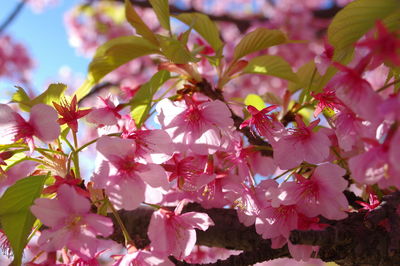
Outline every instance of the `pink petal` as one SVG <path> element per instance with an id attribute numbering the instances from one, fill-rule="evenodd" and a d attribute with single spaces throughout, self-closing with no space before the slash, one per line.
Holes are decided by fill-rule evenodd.
<path id="1" fill-rule="evenodd" d="M 218 100 L 214 101 L 212 101 L 204 103 L 199 106 L 201 106 L 203 118 L 208 121 L 219 127 L 228 127 L 233 126 L 233 121 L 231 117 L 231 113 L 228 108 L 227 105 L 222 102 Z"/>
<path id="2" fill-rule="evenodd" d="M 33 214 L 44 224 L 52 228 L 62 226 L 64 225 L 64 220 L 70 215 L 63 207 L 58 200 L 55 200 L 43 198 L 39 198 L 34 201 L 34 205 L 30 209 Z"/>
<path id="3" fill-rule="evenodd" d="M 134 154 L 135 148 L 135 144 L 133 140 L 127 139 L 117 138 L 119 137 L 102 136 L 97 142 L 96 149 L 106 158 L 111 161 L 116 157 L 114 156 L 120 157 L 124 157 L 128 155 Z"/>
<path id="4" fill-rule="evenodd" d="M 66 211 L 70 212 L 72 214 L 82 214 L 86 213 L 90 211 L 90 203 L 88 199 L 78 194 L 75 189 L 71 186 L 64 184 L 59 187 L 58 192 L 58 199 L 60 203 Z"/>
<path id="5" fill-rule="evenodd" d="M 35 134 L 38 138 L 45 142 L 49 142 L 55 140 L 60 134 L 60 127 L 57 121 L 58 116 L 56 111 L 51 107 L 47 105 L 43 104 L 37 104 L 31 108 L 31 113 L 30 117 L 29 122 L 32 126 L 34 128 Z"/>
<path id="6" fill-rule="evenodd" d="M 104 237 L 107 237 L 113 233 L 113 223 L 111 219 L 110 218 L 95 214 L 91 213 L 90 213 L 85 216 L 85 222 L 98 234 L 99 234 Z"/>
<path id="7" fill-rule="evenodd" d="M 155 164 L 151 164 L 143 165 L 143 164 L 138 166 L 138 171 L 137 173 L 141 178 L 143 180 L 148 184 L 153 187 L 161 187 L 167 190 L 169 189 L 169 185 L 167 175 L 165 171 L 160 165 Z"/>
<path id="8" fill-rule="evenodd" d="M 193 212 L 189 212 L 183 214 L 179 216 L 181 220 L 183 220 L 186 224 L 191 226 L 192 228 L 196 228 L 205 231 L 207 230 L 209 226 L 213 226 L 215 224 L 214 223 L 208 215 L 209 214 L 203 213 Z"/>
<path id="9" fill-rule="evenodd" d="M 117 124 L 118 120 L 115 115 L 111 110 L 104 108 L 100 108 L 96 109 L 93 109 L 86 117 L 86 119 L 88 122 L 100 125 L 112 125 Z"/>
<path id="10" fill-rule="evenodd" d="M 120 178 L 118 183 L 113 183 L 109 184 L 106 188 L 106 193 L 109 197 L 110 201 L 114 204 L 115 208 L 118 209 L 132 210 L 138 207 L 145 197 L 145 192 L 146 186 L 143 181 L 138 178 L 134 179 Z"/>

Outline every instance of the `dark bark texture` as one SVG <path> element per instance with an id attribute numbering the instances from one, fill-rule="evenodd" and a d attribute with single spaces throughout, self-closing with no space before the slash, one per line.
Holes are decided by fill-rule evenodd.
<path id="1" fill-rule="evenodd" d="M 328 262 L 335 262 L 340 265 L 400 265 L 400 236 L 399 217 L 400 191 L 384 197 L 380 206 L 369 212 L 362 210 L 350 212 L 348 218 L 338 221 L 330 221 L 321 217 L 321 221 L 330 225 L 326 229 L 319 231 L 311 230 L 307 231 L 295 230 L 291 232 L 290 239 L 293 244 L 303 244 L 319 246 L 319 251 L 316 257 Z M 251 265 L 256 263 L 284 257 L 291 257 L 286 246 L 279 249 L 271 249 L 271 241 L 263 239 L 256 233 L 255 226 L 247 227 L 240 223 L 235 210 L 231 209 L 204 209 L 199 204 L 193 203 L 185 207 L 184 212 L 193 211 L 207 213 L 216 224 L 204 232 L 197 230 L 197 244 L 213 247 L 220 247 L 237 250 L 244 250 L 241 254 L 231 256 L 225 260 L 203 265 Z M 146 233 L 153 210 L 145 206 L 132 211 L 123 211 L 119 212 L 137 248 L 143 248 L 150 243 Z M 111 238 L 123 244 L 124 240 L 121 230 L 116 225 L 115 232 Z M 171 257 L 170 259 L 177 265 L 193 265 Z"/>

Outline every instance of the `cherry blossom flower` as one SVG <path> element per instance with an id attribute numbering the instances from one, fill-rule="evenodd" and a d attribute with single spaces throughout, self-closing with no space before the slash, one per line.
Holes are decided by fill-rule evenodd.
<path id="1" fill-rule="evenodd" d="M 43 198 L 36 199 L 31 209 L 32 213 L 44 224 L 49 228 L 42 232 L 38 240 L 38 244 L 44 250 L 48 252 L 60 250 L 61 248 L 66 247 L 79 256 L 85 259 L 89 259 L 95 256 L 97 250 L 100 244 L 103 240 L 95 238 L 98 236 L 108 237 L 113 231 L 113 224 L 110 218 L 90 213 L 90 201 L 84 197 L 79 195 L 73 188 L 68 185 L 63 185 L 58 189 L 57 198 L 53 199 Z"/>
<path id="2" fill-rule="evenodd" d="M 159 256 L 156 252 L 152 252 L 147 250 L 136 250 L 136 248 L 132 248 L 132 250 L 128 249 L 128 254 L 119 256 L 117 255 L 112 256 L 118 260 L 112 265 L 115 266 L 138 265 L 146 265 L 169 266 L 173 266 L 174 264 L 166 257 Z"/>
<path id="3" fill-rule="evenodd" d="M 277 119 L 274 115 L 267 114 L 278 107 L 275 105 L 273 105 L 265 108 L 260 111 L 253 106 L 249 105 L 247 109 L 251 115 L 251 117 L 243 122 L 240 126 L 240 128 L 244 128 L 244 127 L 248 126 L 252 128 L 253 127 L 260 136 L 266 137 L 269 142 L 275 142 L 275 138 L 279 137 L 283 134 L 284 127 Z"/>
<path id="4" fill-rule="evenodd" d="M 325 108 L 329 108 L 333 110 L 337 111 L 342 105 L 338 99 L 336 98 L 335 91 L 327 89 L 325 91 L 321 93 L 317 93 L 311 92 L 311 96 L 312 96 L 317 100 L 317 104 L 316 108 L 314 112 L 314 117 L 317 117 Z"/>
<path id="5" fill-rule="evenodd" d="M 87 121 L 91 123 L 98 124 L 100 127 L 106 125 L 114 125 L 118 123 L 118 119 L 122 118 L 119 112 L 122 108 L 123 107 L 118 105 L 118 101 L 116 99 L 114 100 L 109 96 L 105 98 L 99 97 L 100 101 L 100 107 L 96 108 L 93 108 L 91 112 L 87 114 L 86 119 Z"/>
<path id="6" fill-rule="evenodd" d="M 385 62 L 388 61 L 400 67 L 400 57 L 399 53 L 400 47 L 400 39 L 396 33 L 390 33 L 383 23 L 381 21 L 377 21 L 376 26 L 378 34 L 376 39 L 374 38 L 369 38 L 356 44 L 360 47 L 367 47 L 371 52 L 374 55 L 373 60 L 376 61 L 372 64 L 376 67 Z"/>
<path id="7" fill-rule="evenodd" d="M 21 179 L 29 176 L 35 169 L 38 164 L 37 162 L 31 161 L 26 160 L 19 163 L 9 168 L 5 171 L 1 169 L 0 174 L 0 190 L 5 187 L 11 186 L 12 185 L 17 181 Z M 1 190 L 0 193 L 1 195 Z"/>
<path id="8" fill-rule="evenodd" d="M 290 131 L 288 135 L 282 137 L 273 145 L 274 151 L 274 158 L 281 169 L 290 169 L 296 167 L 303 161 L 305 161 L 314 164 L 323 163 L 329 156 L 330 141 L 327 135 L 321 131 L 317 132 L 313 132 L 313 128 L 317 126 L 320 120 L 318 119 L 312 122 L 307 127 L 299 116 L 296 116 L 297 128 Z"/>
<path id="9" fill-rule="evenodd" d="M 169 187 L 166 174 L 162 167 L 156 164 L 144 164 L 137 162 L 135 151 L 135 141 L 128 139 L 123 139 L 115 137 L 103 136 L 97 141 L 97 151 L 104 157 L 98 165 L 97 172 L 93 175 L 92 180 L 94 183 L 94 188 L 103 188 L 110 199 L 117 209 L 123 208 L 127 210 L 132 210 L 138 207 L 141 202 L 145 200 L 146 197 L 151 196 L 159 201 L 162 199 L 162 190 L 152 190 L 150 187 L 168 189 Z"/>
<path id="10" fill-rule="evenodd" d="M 179 259 L 181 259 L 189 255 L 196 243 L 196 235 L 195 228 L 204 231 L 214 224 L 208 215 L 204 213 L 194 212 L 189 212 L 182 214 L 183 202 L 179 202 L 181 203 L 176 207 L 174 212 L 163 209 L 153 212 L 148 229 L 148 236 L 151 242 L 151 246 L 155 249 L 153 250 L 164 256 L 172 255 Z"/>
<path id="11" fill-rule="evenodd" d="M 296 204 L 298 211 L 309 217 L 313 217 L 321 215 L 329 219 L 338 220 L 343 219 L 347 217 L 346 211 L 348 204 L 347 200 L 343 193 L 348 183 L 343 177 L 345 170 L 336 165 L 330 163 L 326 163 L 318 166 L 309 178 L 296 174 L 297 182 L 285 182 L 279 187 L 280 192 L 285 194 L 285 198 L 282 203 L 288 202 L 288 205 Z"/>
<path id="12" fill-rule="evenodd" d="M 57 114 L 55 110 L 49 106 L 44 104 L 37 104 L 31 108 L 31 112 L 30 119 L 27 121 L 10 107 L 5 104 L 0 104 L 0 144 L 10 144 L 22 138 L 28 145 L 32 153 L 34 149 L 34 143 L 33 136 L 35 136 L 44 142 L 50 142 L 56 139 L 60 133 L 60 128 L 56 121 L 57 119 Z"/>
<path id="13" fill-rule="evenodd" d="M 212 154 L 222 149 L 227 137 L 229 128 L 233 126 L 233 122 L 230 111 L 225 104 L 218 100 L 205 102 L 199 102 L 190 97 L 185 97 L 185 102 L 172 102 L 168 99 L 164 99 L 157 104 L 156 109 L 158 113 L 156 118 L 164 130 L 166 130 L 171 137 L 173 142 L 181 144 L 198 154 Z"/>
<path id="14" fill-rule="evenodd" d="M 329 88 L 334 88 L 336 92 L 336 97 L 344 104 L 363 119 L 371 121 L 379 120 L 380 118 L 377 114 L 378 107 L 381 104 L 382 100 L 379 95 L 374 92 L 368 81 L 362 78 L 361 75 L 369 61 L 369 57 L 364 57 L 354 69 L 337 63 L 333 63 L 341 72 L 336 75 L 330 82 L 328 85 Z M 364 107 L 368 105 L 368 109 Z"/>
<path id="15" fill-rule="evenodd" d="M 121 136 L 124 138 L 134 140 L 136 145 L 136 155 L 140 157 L 140 161 L 152 163 L 161 164 L 169 160 L 172 156 L 174 149 L 174 145 L 171 140 L 170 136 L 165 131 L 160 129 L 144 130 L 136 129 L 135 125 L 133 120 L 129 117 L 125 122 L 125 126 L 123 128 L 123 132 Z"/>
<path id="16" fill-rule="evenodd" d="M 86 115 L 91 112 L 91 109 L 81 110 L 78 109 L 77 104 L 77 98 L 75 94 L 72 100 L 69 104 L 65 98 L 60 104 L 53 102 L 53 104 L 59 114 L 60 114 L 61 118 L 58 119 L 58 123 L 61 125 L 66 124 L 70 127 L 72 131 L 77 132 L 78 130 L 78 120 Z"/>

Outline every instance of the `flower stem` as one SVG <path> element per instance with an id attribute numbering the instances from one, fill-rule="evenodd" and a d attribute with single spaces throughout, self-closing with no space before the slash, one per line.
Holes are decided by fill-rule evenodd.
<path id="1" fill-rule="evenodd" d="M 108 197 L 106 197 L 107 203 L 110 207 L 115 218 L 116 218 L 117 222 L 119 225 L 123 234 L 125 241 L 125 246 L 127 246 L 132 243 L 133 243 L 132 239 L 131 239 L 127 230 L 123 222 L 118 213 L 111 202 L 109 201 Z"/>
<path id="2" fill-rule="evenodd" d="M 76 132 L 72 131 L 72 132 L 74 143 L 73 160 L 75 168 L 75 174 L 77 179 L 81 179 L 80 171 L 79 160 L 79 153 L 77 151 L 78 147 L 78 143 L 77 136 Z"/>

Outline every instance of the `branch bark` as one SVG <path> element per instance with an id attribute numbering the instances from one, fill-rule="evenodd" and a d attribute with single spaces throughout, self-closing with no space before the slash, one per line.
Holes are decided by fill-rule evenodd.
<path id="1" fill-rule="evenodd" d="M 311 230 L 307 231 L 295 230 L 291 232 L 290 241 L 294 244 L 303 244 L 320 246 L 317 257 L 325 261 L 332 261 L 342 265 L 400 265 L 400 250 L 399 217 L 400 191 L 384 197 L 379 207 L 369 212 L 363 211 L 349 213 L 348 218 L 338 221 L 327 221 L 330 225 L 325 230 L 317 231 Z M 232 209 L 204 209 L 198 204 L 194 203 L 186 206 L 183 212 L 195 211 L 207 213 L 216 224 L 205 232 L 197 230 L 197 244 L 201 245 L 245 251 L 238 255 L 233 255 L 226 260 L 204 265 L 248 265 L 277 258 L 290 257 L 290 254 L 286 246 L 280 249 L 271 249 L 271 241 L 263 239 L 256 232 L 255 226 L 246 227 L 239 222 L 236 211 Z M 130 235 L 138 248 L 144 248 L 150 243 L 146 233 L 153 210 L 145 206 L 132 211 L 119 211 Z M 112 239 L 123 244 L 124 239 L 121 231 L 116 226 Z M 192 265 L 172 258 L 170 259 L 177 265 Z"/>
<path id="2" fill-rule="evenodd" d="M 22 10 L 25 4 L 25 0 L 21 0 L 15 7 L 14 9 L 0 26 L 0 36 L 4 31 L 14 20 Z"/>

